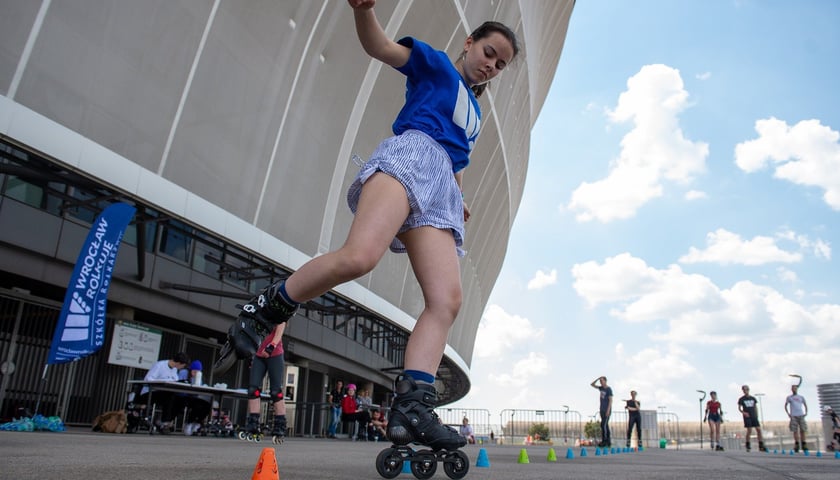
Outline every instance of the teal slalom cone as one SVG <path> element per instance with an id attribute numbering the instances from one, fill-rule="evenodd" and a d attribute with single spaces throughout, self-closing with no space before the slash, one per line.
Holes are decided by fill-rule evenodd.
<path id="1" fill-rule="evenodd" d="M 401 473 L 413 475 L 411 470 L 410 463 L 408 460 L 404 460 L 403 463 L 402 471 Z"/>
<path id="2" fill-rule="evenodd" d="M 571 448 L 567 448 L 566 457 L 566 459 L 574 459 L 574 454 Z"/>
<path id="3" fill-rule="evenodd" d="M 595 454 L 595 456 L 600 456 L 602 455 L 600 447 L 596 447 Z"/>
<path id="4" fill-rule="evenodd" d="M 586 457 L 588 456 L 587 449 L 584 447 L 581 448 L 580 456 L 582 457 Z"/>
<path id="5" fill-rule="evenodd" d="M 485 448 L 481 448 L 478 455 L 476 462 L 476 467 L 489 468 L 490 464 L 487 452 Z"/>

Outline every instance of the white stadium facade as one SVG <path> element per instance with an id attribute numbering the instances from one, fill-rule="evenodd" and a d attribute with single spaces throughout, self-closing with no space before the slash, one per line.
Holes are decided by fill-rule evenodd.
<path id="1" fill-rule="evenodd" d="M 210 369 L 237 310 L 236 305 L 273 280 L 283 278 L 310 259 L 341 246 L 352 219 L 344 195 L 357 170 L 354 155 L 365 159 L 387 135 L 404 96 L 404 76 L 365 55 L 358 41 L 350 8 L 345 0 L 0 0 L 0 407 L 3 420 L 40 407 L 40 413 L 60 415 L 67 423 L 86 424 L 98 413 L 124 406 L 129 380 L 142 378 L 146 370 L 119 360 L 132 352 L 121 335 L 145 331 L 154 340 L 141 366 L 183 350 L 205 364 L 204 383 L 245 387 L 246 362 L 213 379 Z M 510 231 L 522 197 L 529 160 L 530 133 L 546 97 L 561 53 L 575 0 L 379 0 L 375 11 L 386 32 L 395 38 L 415 35 L 456 58 L 468 33 L 485 20 L 498 20 L 514 28 L 523 52 L 480 99 L 483 115 L 482 132 L 464 176 L 464 191 L 474 214 L 466 229 L 465 256 L 461 262 L 464 303 L 450 334 L 438 377 L 442 403 L 453 402 L 469 392 L 471 362 L 478 325 L 505 256 Z M 290 322 L 285 335 L 287 399 L 297 434 L 320 434 L 324 419 L 318 413 L 335 379 L 353 382 L 371 390 L 375 404 L 388 402 L 392 379 L 402 366 L 405 343 L 424 302 L 406 256 L 388 253 L 372 272 L 307 304 Z M 52 365 L 41 380 L 65 292 L 81 247 L 95 217 L 111 203 L 125 202 L 138 209 L 120 247 L 108 295 L 105 345 L 98 353 L 68 364 Z M 232 403 L 233 416 L 244 416 L 244 407 Z"/>

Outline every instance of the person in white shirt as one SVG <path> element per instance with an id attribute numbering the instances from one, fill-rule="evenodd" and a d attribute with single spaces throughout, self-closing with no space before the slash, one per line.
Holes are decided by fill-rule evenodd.
<path id="1" fill-rule="evenodd" d="M 786 398 L 785 406 L 785 410 L 790 419 L 789 427 L 793 434 L 795 443 L 794 452 L 798 452 L 801 446 L 802 451 L 807 450 L 805 441 L 807 430 L 807 423 L 805 419 L 808 409 L 807 404 L 803 396 L 798 394 L 798 385 L 791 385 L 792 394 Z"/>
<path id="2" fill-rule="evenodd" d="M 185 352 L 179 352 L 173 358 L 156 362 L 149 370 L 143 380 L 150 381 L 179 381 L 179 370 L 186 368 L 191 361 Z M 159 406 L 161 410 L 161 416 L 160 421 L 156 423 L 156 426 L 161 433 L 169 433 L 172 429 L 173 407 L 176 402 L 176 397 L 175 392 L 157 390 L 152 399 L 155 405 Z M 136 402 L 139 404 L 148 404 L 149 389 L 148 386 L 144 386 Z"/>
<path id="3" fill-rule="evenodd" d="M 459 427 L 459 431 L 460 435 L 466 439 L 469 444 L 474 444 L 475 442 L 474 432 L 472 427 L 469 423 L 469 421 L 465 416 L 462 421 L 462 425 Z"/>

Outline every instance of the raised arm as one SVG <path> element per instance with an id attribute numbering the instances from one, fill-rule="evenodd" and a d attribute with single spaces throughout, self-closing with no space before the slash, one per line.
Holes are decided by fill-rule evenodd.
<path id="1" fill-rule="evenodd" d="M 386 35 L 377 19 L 373 8 L 376 0 L 348 0 L 349 4 L 353 8 L 357 34 L 363 48 L 371 57 L 381 61 L 393 67 L 400 67 L 406 64 L 410 55 L 410 49 L 397 43 Z"/>

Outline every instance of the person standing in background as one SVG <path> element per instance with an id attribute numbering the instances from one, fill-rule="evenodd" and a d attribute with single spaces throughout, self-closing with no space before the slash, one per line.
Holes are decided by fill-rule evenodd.
<path id="1" fill-rule="evenodd" d="M 625 408 L 628 412 L 628 422 L 626 440 L 626 447 L 631 447 L 631 441 L 633 428 L 635 425 L 637 437 L 637 446 L 642 447 L 641 419 L 640 402 L 636 398 L 637 393 L 635 390 L 630 392 L 631 399 L 627 400 Z"/>
<path id="2" fill-rule="evenodd" d="M 789 427 L 793 435 L 795 443 L 794 452 L 800 451 L 800 445 L 803 451 L 807 450 L 806 442 L 807 424 L 805 418 L 808 411 L 807 403 L 802 395 L 798 394 L 798 385 L 791 385 L 791 392 L 793 393 L 786 398 L 785 406 L 785 410 L 790 420 Z"/>
<path id="3" fill-rule="evenodd" d="M 598 389 L 600 394 L 600 398 L 599 411 L 601 419 L 601 430 L 602 440 L 598 446 L 601 447 L 611 447 L 611 433 L 609 425 L 609 421 L 611 413 L 613 397 L 612 389 L 607 384 L 607 379 L 604 375 L 594 380 L 591 384 L 592 387 Z"/>
<path id="4" fill-rule="evenodd" d="M 762 433 L 757 411 L 757 399 L 749 394 L 750 389 L 748 385 L 742 385 L 742 391 L 744 395 L 738 399 L 738 407 L 743 417 L 744 427 L 746 428 L 745 445 L 747 453 L 751 450 L 751 439 L 752 429 L 755 428 L 759 444 L 759 451 L 764 452 L 768 451 L 764 445 Z"/>
<path id="5" fill-rule="evenodd" d="M 720 427 L 723 415 L 721 403 L 717 400 L 717 393 L 711 390 L 710 395 L 711 399 L 707 401 L 704 419 L 704 421 L 708 421 L 710 433 L 710 444 L 712 449 L 716 451 L 724 451 L 724 448 L 720 444 Z"/>

